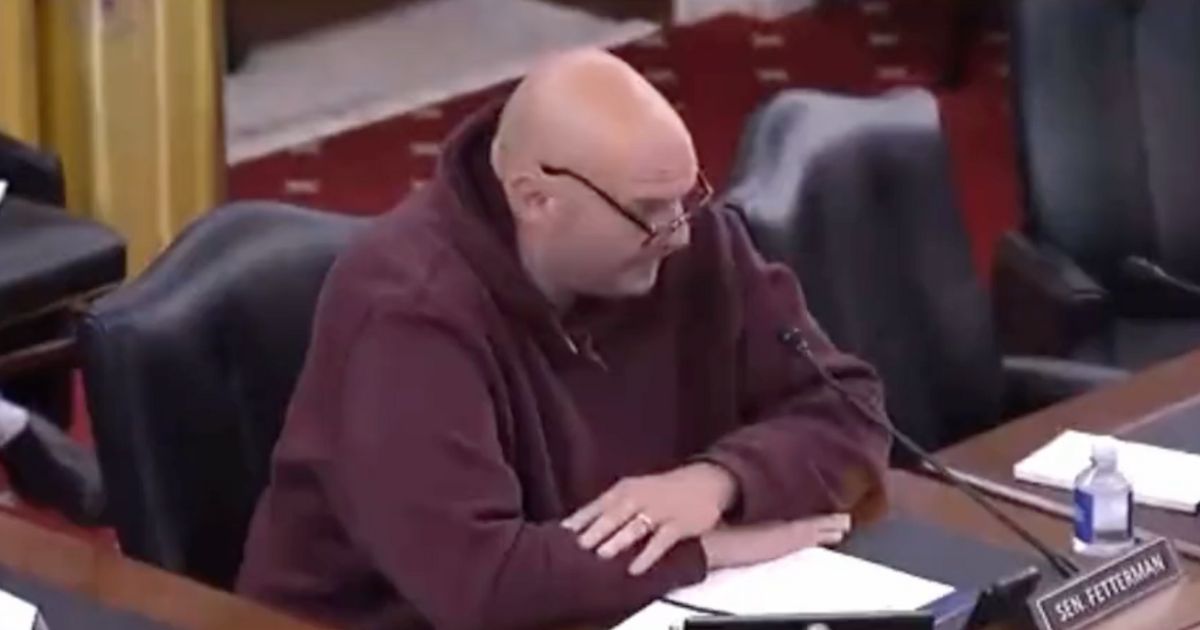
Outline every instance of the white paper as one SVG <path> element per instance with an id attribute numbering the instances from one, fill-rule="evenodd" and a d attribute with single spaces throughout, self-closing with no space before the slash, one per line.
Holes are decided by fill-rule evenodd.
<path id="1" fill-rule="evenodd" d="M 37 608 L 32 604 L 0 589 L 0 628 L 7 630 L 30 630 L 34 628 L 38 613 Z"/>
<path id="2" fill-rule="evenodd" d="M 770 562 L 744 568 L 716 571 L 699 584 L 674 591 L 667 597 L 684 603 L 741 615 L 823 613 L 844 613 L 915 610 L 953 592 L 952 587 L 824 548 L 809 548 Z M 696 614 L 685 609 L 656 601 L 619 625 L 613 630 L 659 630 L 682 625 L 683 620 Z"/>
<path id="3" fill-rule="evenodd" d="M 611 630 L 665 630 L 677 628 L 681 628 L 685 620 L 696 615 L 686 610 L 666 603 L 656 602 L 644 608 Z"/>
<path id="4" fill-rule="evenodd" d="M 1200 455 L 1133 442 L 1118 441 L 1118 469 L 1130 482 L 1134 491 L 1134 499 L 1139 504 L 1192 513 L 1200 506 Z M 1018 480 L 1069 490 L 1073 488 L 1075 478 L 1089 466 L 1093 442 L 1102 436 L 1068 430 L 1015 465 L 1013 474 Z"/>

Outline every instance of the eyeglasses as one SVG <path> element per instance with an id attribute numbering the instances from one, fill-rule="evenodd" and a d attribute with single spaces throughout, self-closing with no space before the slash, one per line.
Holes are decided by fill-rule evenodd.
<path id="1" fill-rule="evenodd" d="M 566 176 L 582 184 L 602 199 L 618 213 L 633 224 L 646 235 L 643 247 L 660 238 L 665 237 L 677 231 L 685 224 L 691 221 L 699 210 L 706 206 L 713 196 L 713 189 L 703 173 L 698 170 L 696 183 L 683 198 L 676 202 L 681 209 L 669 220 L 659 224 L 652 224 L 635 212 L 624 207 L 612 196 L 583 176 L 568 169 L 544 165 L 540 166 L 544 173 L 550 176 Z"/>

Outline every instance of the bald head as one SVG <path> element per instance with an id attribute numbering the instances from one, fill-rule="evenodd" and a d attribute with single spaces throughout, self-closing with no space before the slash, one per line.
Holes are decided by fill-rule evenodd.
<path id="1" fill-rule="evenodd" d="M 502 180 L 508 174 L 537 168 L 540 162 L 583 172 L 605 186 L 618 187 L 646 182 L 686 180 L 695 176 L 696 163 L 691 137 L 675 110 L 655 88 L 627 64 L 609 53 L 597 50 L 580 50 L 550 58 L 533 69 L 515 90 L 502 113 L 493 148 L 493 163 Z"/>
<path id="2" fill-rule="evenodd" d="M 674 109 L 642 76 L 616 57 L 598 50 L 582 50 L 555 57 L 537 66 L 517 87 L 501 114 L 492 149 L 492 164 L 513 214 L 520 259 L 534 281 L 554 303 L 566 306 L 574 295 L 622 296 L 647 293 L 653 286 L 662 260 L 688 243 L 688 228 L 664 231 L 666 238 L 655 238 L 658 230 L 681 216 L 683 201 L 697 182 L 698 167 L 690 135 Z"/>

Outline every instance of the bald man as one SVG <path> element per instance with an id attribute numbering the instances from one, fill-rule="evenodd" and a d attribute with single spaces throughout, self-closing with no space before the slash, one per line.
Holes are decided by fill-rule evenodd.
<path id="1" fill-rule="evenodd" d="M 811 544 L 838 542 L 849 525 L 846 513 L 879 487 L 889 445 L 885 434 L 848 404 L 830 382 L 880 408 L 880 385 L 869 366 L 835 350 L 809 315 L 794 277 L 784 268 L 763 263 L 733 212 L 712 204 L 687 129 L 667 102 L 628 66 L 606 53 L 582 50 L 548 61 L 529 74 L 503 106 L 489 107 L 461 126 L 444 146 L 437 178 L 376 224 L 335 263 L 320 297 L 312 344 L 274 457 L 272 478 L 253 519 L 239 582 L 240 591 L 313 620 L 349 628 L 529 628 L 610 621 L 718 568 L 768 560 Z M 780 342 L 779 331 L 798 326 L 811 354 L 799 357 Z"/>

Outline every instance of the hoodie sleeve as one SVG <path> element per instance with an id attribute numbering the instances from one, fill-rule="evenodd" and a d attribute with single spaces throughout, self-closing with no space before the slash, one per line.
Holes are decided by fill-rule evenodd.
<path id="1" fill-rule="evenodd" d="M 742 307 L 739 337 L 740 411 L 743 427 L 719 439 L 700 459 L 722 466 L 734 476 L 739 486 L 739 499 L 732 520 L 747 522 L 795 518 L 821 513 L 852 511 L 869 493 L 882 491 L 890 444 L 887 433 L 866 418 L 823 379 L 811 360 L 792 351 L 780 339 L 781 331 L 797 327 L 815 359 L 832 379 L 869 405 L 880 420 L 887 422 L 881 383 L 871 366 L 836 349 L 811 315 L 795 276 L 783 265 L 765 263 L 751 242 L 739 217 L 723 211 L 720 223 L 727 238 Z"/>
<path id="2" fill-rule="evenodd" d="M 481 357 L 456 333 L 437 321 L 389 315 L 370 320 L 350 350 L 342 396 L 342 427 L 334 458 L 331 495 L 350 537 L 398 591 L 436 627 L 449 629 L 545 627 L 626 614 L 674 588 L 703 579 L 706 562 L 698 542 L 679 545 L 655 569 L 636 579 L 626 574 L 630 554 L 606 562 L 579 547 L 573 535 L 555 522 L 530 522 L 523 513 L 521 483 L 504 454 Z"/>

